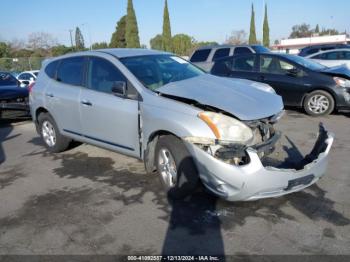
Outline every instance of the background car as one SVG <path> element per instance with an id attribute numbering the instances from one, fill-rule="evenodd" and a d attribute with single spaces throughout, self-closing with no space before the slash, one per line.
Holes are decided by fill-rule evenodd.
<path id="1" fill-rule="evenodd" d="M 328 67 L 338 66 L 341 65 L 345 65 L 350 68 L 350 49 L 333 49 L 335 50 L 331 50 L 319 52 L 315 54 L 307 56 L 307 58 L 313 59 L 315 61 Z"/>
<path id="2" fill-rule="evenodd" d="M 21 73 L 17 76 L 17 80 L 20 81 L 22 87 L 29 85 L 35 82 L 37 78 L 39 71 L 37 70 L 34 70 L 30 71 L 26 71 Z"/>
<path id="3" fill-rule="evenodd" d="M 299 54 L 297 55 L 304 57 L 323 51 L 331 50 L 336 49 L 350 48 L 350 45 L 342 44 L 325 44 L 321 45 L 318 45 L 308 46 L 304 48 L 301 49 Z"/>
<path id="4" fill-rule="evenodd" d="M 332 113 L 336 107 L 339 110 L 346 109 L 350 109 L 350 70 L 346 67 L 338 67 L 328 68 L 309 59 L 298 56 L 282 54 L 265 53 L 267 54 L 254 54 L 234 56 L 221 59 L 216 61 L 211 71 L 212 74 L 220 76 L 247 79 L 268 84 L 275 89 L 278 94 L 282 96 L 285 106 L 303 107 L 308 114 L 314 116 L 326 115 Z"/>
<path id="5" fill-rule="evenodd" d="M 19 82 L 11 73 L 7 72 L 0 72 L 0 115 L 3 110 L 12 110 L 29 111 L 28 98 L 29 93 L 27 88 L 21 88 Z"/>
<path id="6" fill-rule="evenodd" d="M 225 57 L 233 55 L 242 54 L 261 53 L 270 52 L 270 50 L 262 46 L 258 45 L 216 45 L 214 46 L 208 46 L 202 47 L 194 51 L 190 58 L 191 62 L 204 70 L 208 72 L 210 71 L 213 65 L 215 60 Z"/>

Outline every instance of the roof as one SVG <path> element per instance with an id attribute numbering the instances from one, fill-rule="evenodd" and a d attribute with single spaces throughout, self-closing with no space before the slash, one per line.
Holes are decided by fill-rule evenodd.
<path id="1" fill-rule="evenodd" d="M 140 56 L 151 55 L 158 55 L 171 54 L 166 52 L 161 51 L 146 49 L 141 49 L 133 48 L 135 49 L 129 48 L 114 48 L 112 49 L 107 49 L 93 50 L 96 51 L 102 52 L 110 54 L 119 58 L 130 57 Z"/>
<path id="2" fill-rule="evenodd" d="M 197 49 L 197 50 L 208 49 L 219 48 L 223 48 L 240 47 L 249 47 L 260 46 L 257 44 L 252 45 L 246 44 L 240 44 L 236 45 L 230 44 L 224 44 L 222 45 L 214 45 L 202 46 Z"/>

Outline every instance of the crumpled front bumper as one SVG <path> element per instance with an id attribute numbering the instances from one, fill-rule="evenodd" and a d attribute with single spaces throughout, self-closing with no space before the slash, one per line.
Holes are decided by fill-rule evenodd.
<path id="1" fill-rule="evenodd" d="M 214 157 L 200 148 L 200 147 L 192 143 L 185 141 L 186 146 L 194 158 L 203 184 L 211 191 L 215 194 L 229 201 L 248 201 L 280 196 L 302 190 L 316 182 L 325 174 L 328 162 L 328 156 L 334 140 L 334 135 L 324 129 L 321 124 L 318 139 L 312 151 L 305 159 L 301 169 L 281 169 L 273 167 L 264 167 L 256 149 L 251 148 L 247 148 L 246 151 L 250 159 L 249 163 L 245 165 L 239 166 L 228 164 Z"/>

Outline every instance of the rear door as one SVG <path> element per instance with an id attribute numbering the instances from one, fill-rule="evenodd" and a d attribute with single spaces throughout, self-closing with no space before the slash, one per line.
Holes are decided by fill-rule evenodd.
<path id="1" fill-rule="evenodd" d="M 257 56 L 254 54 L 245 54 L 247 55 L 243 55 L 233 56 L 232 61 L 230 77 L 246 79 L 254 81 L 258 80 L 257 79 Z"/>
<path id="2" fill-rule="evenodd" d="M 261 54 L 259 57 L 259 72 L 258 76 L 257 81 L 262 82 L 268 84 L 275 89 L 278 94 L 282 96 L 285 105 L 292 105 L 290 106 L 300 105 L 302 98 L 306 91 L 311 85 L 308 84 L 307 74 L 302 70 L 302 68 L 282 58 L 276 56 L 272 56 L 265 54 Z"/>
<path id="3" fill-rule="evenodd" d="M 128 91 L 133 88 L 124 75 L 120 72 L 115 64 L 103 58 L 97 57 L 91 57 L 88 59 L 86 88 L 82 90 L 80 98 L 80 107 L 82 127 L 82 134 L 92 143 L 101 146 L 106 147 L 119 152 L 136 157 L 140 155 L 139 140 L 139 111 L 138 109 L 139 103 L 137 99 L 131 99 L 123 97 L 119 97 L 112 93 L 112 88 L 118 83 L 123 82 L 127 84 Z"/>
<path id="4" fill-rule="evenodd" d="M 80 115 L 79 111 L 80 107 L 79 100 L 80 93 L 83 85 L 84 57 L 72 57 L 70 58 L 62 59 L 59 63 L 56 74 L 53 76 L 54 80 L 49 82 L 45 91 L 45 97 L 46 105 L 49 111 L 54 118 L 60 130 L 72 133 L 80 133 L 81 131 Z"/>

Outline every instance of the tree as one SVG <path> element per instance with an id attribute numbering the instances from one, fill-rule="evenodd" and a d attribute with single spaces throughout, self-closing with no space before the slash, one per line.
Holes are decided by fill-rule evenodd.
<path id="1" fill-rule="evenodd" d="M 250 27 L 249 44 L 256 44 L 257 42 L 256 32 L 255 25 L 255 13 L 253 4 L 252 3 L 251 18 Z"/>
<path id="2" fill-rule="evenodd" d="M 178 55 L 182 56 L 186 56 L 189 55 L 193 47 L 193 38 L 185 34 L 176 34 L 172 39 L 172 43 L 173 49 L 172 51 Z"/>
<path id="3" fill-rule="evenodd" d="M 289 37 L 290 38 L 296 38 L 311 37 L 313 33 L 314 32 L 310 29 L 310 25 L 304 23 L 300 25 L 296 25 L 292 27 L 292 31 Z"/>
<path id="4" fill-rule="evenodd" d="M 126 47 L 131 48 L 140 48 L 140 44 L 138 28 L 137 21 L 135 13 L 133 6 L 132 0 L 128 0 L 127 14 L 126 23 L 126 34 L 125 32 L 126 40 Z"/>
<path id="5" fill-rule="evenodd" d="M 104 49 L 109 47 L 108 43 L 106 42 L 102 42 L 98 43 L 94 43 L 92 46 L 92 49 L 96 50 L 97 49 Z"/>
<path id="6" fill-rule="evenodd" d="M 239 30 L 237 31 L 232 31 L 231 35 L 226 39 L 225 43 L 228 44 L 237 45 L 242 44 L 246 44 L 247 42 L 247 38 L 246 40 L 247 34 L 244 30 Z"/>
<path id="7" fill-rule="evenodd" d="M 57 45 L 57 41 L 51 34 L 43 32 L 34 32 L 36 33 L 31 33 L 28 38 L 28 48 L 32 50 L 43 49 L 48 49 L 56 45 Z"/>
<path id="8" fill-rule="evenodd" d="M 76 27 L 75 36 L 75 41 L 76 49 L 79 50 L 83 50 L 85 49 L 85 45 L 83 36 L 79 27 Z"/>
<path id="9" fill-rule="evenodd" d="M 321 36 L 328 35 L 338 35 L 339 33 L 339 31 L 335 29 L 327 29 L 323 28 L 319 35 Z"/>
<path id="10" fill-rule="evenodd" d="M 315 33 L 318 34 L 320 33 L 319 26 L 317 23 L 315 30 Z"/>
<path id="11" fill-rule="evenodd" d="M 11 51 L 10 47 L 7 43 L 3 42 L 0 42 L 0 57 L 2 58 L 9 57 L 10 55 L 10 51 Z"/>
<path id="12" fill-rule="evenodd" d="M 263 44 L 265 47 L 269 47 L 270 45 L 270 37 L 269 35 L 270 33 L 268 18 L 267 5 L 265 5 L 265 13 L 263 27 Z"/>
<path id="13" fill-rule="evenodd" d="M 56 46 L 55 46 L 51 48 L 51 52 L 52 56 L 59 56 L 64 55 L 68 53 L 73 52 L 73 48 L 72 47 L 68 47 L 64 45 L 58 45 Z"/>
<path id="14" fill-rule="evenodd" d="M 172 45 L 171 40 L 172 42 L 171 29 L 170 20 L 168 8 L 167 0 L 165 0 L 165 4 L 163 18 L 163 31 L 162 35 L 163 39 L 163 50 L 166 51 L 171 52 L 172 50 Z"/>
<path id="15" fill-rule="evenodd" d="M 157 35 L 153 38 L 150 41 L 151 50 L 152 49 L 157 50 L 162 50 L 163 46 L 163 39 L 162 35 L 159 34 Z"/>
<path id="16" fill-rule="evenodd" d="M 116 27 L 116 31 L 113 34 L 111 39 L 110 46 L 112 48 L 125 48 L 126 46 L 126 20 L 127 16 L 123 16 L 118 22 Z"/>

